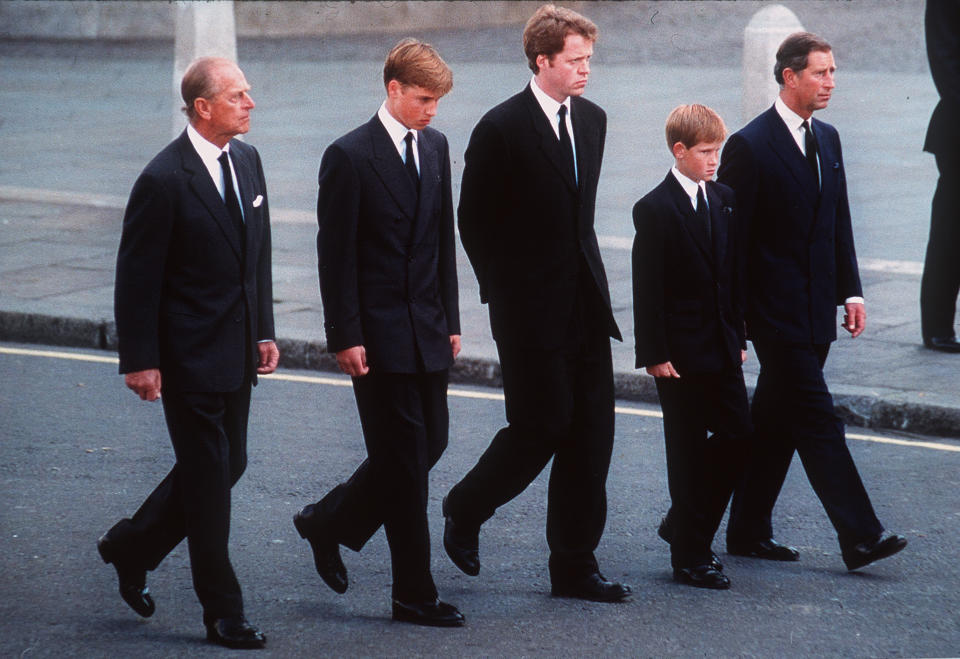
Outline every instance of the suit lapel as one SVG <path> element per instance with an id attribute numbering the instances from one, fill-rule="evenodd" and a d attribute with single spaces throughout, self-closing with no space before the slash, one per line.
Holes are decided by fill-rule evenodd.
<path id="1" fill-rule="evenodd" d="M 376 115 L 367 124 L 371 142 L 371 161 L 374 170 L 402 212 L 412 221 L 416 219 L 417 196 L 409 176 L 404 168 L 403 162 L 386 129 Z"/>
<path id="2" fill-rule="evenodd" d="M 581 110 L 580 98 L 571 98 L 571 105 L 573 111 L 571 115 L 573 126 L 576 161 L 578 173 L 577 185 L 582 185 L 584 181 L 597 179 L 597 175 L 593 172 L 595 162 L 592 156 L 600 151 L 598 140 L 598 131 L 590 129 Z"/>
<path id="3" fill-rule="evenodd" d="M 420 164 L 420 184 L 419 197 L 417 205 L 417 216 L 413 230 L 413 242 L 421 242 L 422 237 L 430 226 L 432 210 L 435 208 L 434 199 L 440 189 L 437 183 L 439 179 L 439 157 L 437 145 L 431 136 L 425 131 L 420 131 L 418 139 L 418 145 Z"/>
<path id="4" fill-rule="evenodd" d="M 238 259 L 242 258 L 240 239 L 233 222 L 219 193 L 208 171 L 184 131 L 179 138 L 179 146 L 184 173 L 188 175 L 190 187 L 217 223 Z"/>
<path id="5" fill-rule="evenodd" d="M 256 165 L 235 143 L 231 147 L 230 151 L 238 181 L 240 200 L 243 209 L 246 255 L 247 263 L 255 263 L 258 244 L 255 238 L 259 233 L 259 214 L 255 212 L 252 203 L 257 194 L 261 194 L 255 182 L 254 173 Z"/>
<path id="6" fill-rule="evenodd" d="M 811 207 L 816 208 L 819 199 L 820 193 L 817 183 L 808 163 L 783 120 L 772 106 L 766 113 L 769 126 L 770 143 L 774 151 L 797 182 L 805 197 L 809 200 Z"/>
<path id="7" fill-rule="evenodd" d="M 565 159 L 561 149 L 558 137 L 528 84 L 524 94 L 533 127 L 539 139 L 539 145 L 545 157 L 554 168 L 572 192 L 577 193 L 577 186 L 572 173 L 564 163 Z M 572 121 L 574 125 L 574 133 L 577 134 L 577 121 L 574 115 Z"/>
<path id="8" fill-rule="evenodd" d="M 725 213 L 722 200 L 716 191 L 714 183 L 708 182 L 706 186 L 711 223 L 712 247 L 717 266 L 723 265 L 725 259 L 728 240 L 728 228 L 729 216 Z"/>
<path id="9" fill-rule="evenodd" d="M 829 139 L 827 132 L 822 123 L 815 119 L 812 123 L 817 140 L 819 152 L 821 176 L 820 199 L 832 199 L 836 197 L 839 184 L 840 162 L 840 154 L 833 141 Z"/>
<path id="10" fill-rule="evenodd" d="M 681 185 L 671 171 L 667 173 L 667 186 L 675 206 L 681 218 L 683 228 L 700 251 L 708 263 L 713 263 L 713 249 L 709 243 L 706 230 L 696 213 L 689 198 Z"/>

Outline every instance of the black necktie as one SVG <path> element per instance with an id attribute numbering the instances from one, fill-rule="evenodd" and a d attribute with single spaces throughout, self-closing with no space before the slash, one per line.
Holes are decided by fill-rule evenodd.
<path id="1" fill-rule="evenodd" d="M 698 185 L 696 213 L 703 226 L 705 229 L 708 241 L 712 240 L 712 236 L 710 216 L 702 187 Z"/>
<path id="2" fill-rule="evenodd" d="M 414 137 L 412 131 L 411 131 L 406 134 L 404 139 L 406 143 L 405 160 L 405 167 L 407 172 L 410 177 L 415 189 L 418 190 L 419 186 L 419 175 L 417 169 L 414 153 L 414 145 L 413 147 Z"/>
<path id="3" fill-rule="evenodd" d="M 566 122 L 567 108 L 564 104 L 559 107 L 559 137 L 561 149 L 567 162 L 568 171 L 572 172 L 575 182 L 577 179 L 576 169 L 572 143 L 567 128 Z"/>
<path id="4" fill-rule="evenodd" d="M 811 129 L 808 120 L 803 120 L 802 125 L 805 132 L 805 146 L 806 158 L 810 166 L 819 187 L 818 149 L 816 140 Z"/>
<path id="5" fill-rule="evenodd" d="M 242 246 L 244 246 L 245 240 L 245 234 L 243 220 L 238 198 L 233 185 L 233 179 L 230 166 L 228 153 L 224 150 L 218 158 L 221 166 L 224 184 L 224 202 L 229 214 L 233 220 Z"/>

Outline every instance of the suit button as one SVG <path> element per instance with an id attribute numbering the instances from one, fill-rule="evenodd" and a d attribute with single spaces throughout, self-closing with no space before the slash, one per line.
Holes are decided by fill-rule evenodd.
<path id="1" fill-rule="evenodd" d="M 238 316 L 239 317 L 235 317 L 234 320 L 235 323 L 239 323 L 241 322 L 241 318 Z"/>
<path id="2" fill-rule="evenodd" d="M 411 256 L 409 257 L 408 258 L 408 262 L 413 263 L 415 259 L 415 257 Z"/>
<path id="3" fill-rule="evenodd" d="M 410 297 L 409 300 L 410 303 L 416 303 L 417 299 L 416 297 Z"/>

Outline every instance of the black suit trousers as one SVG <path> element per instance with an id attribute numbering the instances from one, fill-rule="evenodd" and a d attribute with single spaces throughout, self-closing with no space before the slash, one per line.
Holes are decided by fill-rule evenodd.
<path id="1" fill-rule="evenodd" d="M 727 504 L 743 470 L 743 463 L 751 433 L 750 411 L 741 368 L 718 374 L 683 374 L 681 378 L 655 378 L 663 416 L 668 482 L 672 502 L 668 524 L 672 532 L 671 549 L 671 563 L 674 568 L 693 567 L 711 562 L 712 541 L 726 509 Z"/>
<path id="2" fill-rule="evenodd" d="M 173 386 L 164 385 L 162 403 L 176 458 L 175 466 L 144 502 L 132 518 L 121 520 L 107 533 L 120 549 L 121 560 L 152 571 L 186 536 L 188 543 L 194 587 L 203 608 L 205 620 L 242 615 L 242 593 L 229 559 L 228 546 L 230 525 L 231 489 L 245 471 L 247 432 L 251 387 L 249 383 L 233 393 L 198 393 L 177 391 Z"/>
<path id="3" fill-rule="evenodd" d="M 349 479 L 335 487 L 320 501 L 303 509 L 302 515 L 311 534 L 322 534 L 358 552 L 380 527 L 384 526 L 391 553 L 394 598 L 409 602 L 433 601 L 438 596 L 430 571 L 430 541 L 427 516 L 428 473 L 447 447 L 449 420 L 447 402 L 448 370 L 421 374 L 380 374 L 373 372 L 352 380 L 368 456 Z"/>
<path id="4" fill-rule="evenodd" d="M 493 515 L 496 509 L 522 492 L 553 458 L 548 494 L 547 539 L 551 551 L 550 570 L 552 579 L 578 576 L 598 570 L 594 552 L 602 535 L 606 516 L 605 484 L 614 440 L 614 396 L 610 341 L 603 318 L 590 302 L 600 303 L 583 294 L 588 286 L 583 283 L 566 344 L 556 349 L 541 349 L 526 343 L 497 342 L 508 425 L 499 431 L 472 470 L 451 490 L 447 498 L 448 514 L 464 525 L 479 526 Z"/>
<path id="5" fill-rule="evenodd" d="M 921 284 L 920 302 L 922 334 L 924 338 L 936 337 L 940 338 L 954 336 L 957 297 L 960 292 L 960 261 L 957 257 L 957 252 L 960 247 L 960 153 L 938 153 L 936 157 L 939 177 L 932 204 L 930 230 Z"/>
<path id="6" fill-rule="evenodd" d="M 771 514 L 795 452 L 799 454 L 808 479 L 836 530 L 842 548 L 873 539 L 883 531 L 846 444 L 843 422 L 836 414 L 822 371 L 830 345 L 796 345 L 753 340 L 761 368 L 751 408 L 755 431 L 752 454 L 742 478 L 734 493 L 727 533 L 727 542 L 741 544 L 773 537 Z"/>

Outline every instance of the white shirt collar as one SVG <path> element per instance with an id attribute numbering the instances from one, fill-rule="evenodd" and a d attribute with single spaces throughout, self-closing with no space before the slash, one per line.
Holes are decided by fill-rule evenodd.
<path id="1" fill-rule="evenodd" d="M 413 132 L 414 143 L 418 143 L 419 135 L 417 130 L 409 129 L 391 115 L 386 106 L 385 100 L 378 111 L 377 115 L 386 130 L 402 158 L 405 154 L 405 137 L 408 132 Z"/>
<path id="2" fill-rule="evenodd" d="M 774 106 L 777 112 L 786 125 L 802 153 L 806 152 L 805 143 L 805 134 L 802 123 L 806 120 L 796 113 L 785 104 L 779 95 L 774 102 Z M 809 121 L 812 131 L 812 116 Z"/>
<path id="3" fill-rule="evenodd" d="M 701 181 L 697 183 L 682 173 L 675 166 L 671 168 L 671 172 L 680 184 L 684 191 L 690 199 L 695 210 L 696 210 L 698 190 L 702 188 L 704 192 L 704 198 L 706 199 L 705 181 Z"/>
<path id="4" fill-rule="evenodd" d="M 188 138 L 208 171 L 222 197 L 224 193 L 222 169 L 218 158 L 222 152 L 229 152 L 230 143 L 228 142 L 223 149 L 212 143 L 202 136 L 192 125 L 188 124 L 186 129 Z M 236 190 L 236 178 L 235 171 L 231 161 L 231 174 Z"/>
<path id="5" fill-rule="evenodd" d="M 530 86 L 533 93 L 540 106 L 544 112 L 557 135 L 559 136 L 559 131 L 557 119 L 558 113 L 561 105 L 566 106 L 567 112 L 568 122 L 570 121 L 571 113 L 571 103 L 569 95 L 561 104 L 547 94 L 539 87 L 535 76 L 533 76 Z"/>

